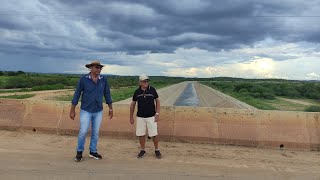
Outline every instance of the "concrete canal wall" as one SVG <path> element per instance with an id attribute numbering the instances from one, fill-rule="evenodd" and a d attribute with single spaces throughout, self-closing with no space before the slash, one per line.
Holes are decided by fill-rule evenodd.
<path id="1" fill-rule="evenodd" d="M 271 111 L 247 109 L 203 107 L 162 106 L 160 117 L 160 121 L 158 125 L 160 139 L 164 140 L 202 143 L 236 145 L 269 148 L 278 148 L 282 147 L 287 149 L 320 150 L 320 113 L 314 113 L 283 111 Z M 50 133 L 63 134 L 71 134 L 76 135 L 79 128 L 79 104 L 76 109 L 77 115 L 74 121 L 69 118 L 70 102 L 40 101 L 0 99 L 0 129 L 11 130 L 18 130 Z M 135 127 L 129 123 L 129 104 L 114 104 L 114 118 L 110 120 L 107 116 L 106 110 L 101 127 L 101 135 L 126 138 L 135 138 Z"/>

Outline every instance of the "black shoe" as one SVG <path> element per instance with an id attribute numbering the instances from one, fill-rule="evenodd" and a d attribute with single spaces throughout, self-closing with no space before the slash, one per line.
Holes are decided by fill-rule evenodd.
<path id="1" fill-rule="evenodd" d="M 160 159 L 162 156 L 159 150 L 155 150 L 155 154 L 158 159 Z"/>
<path id="2" fill-rule="evenodd" d="M 82 151 L 77 151 L 77 154 L 75 158 L 75 161 L 78 162 L 82 161 Z"/>
<path id="3" fill-rule="evenodd" d="M 146 152 L 145 150 L 141 150 L 137 156 L 137 158 L 143 158 L 145 156 Z"/>
<path id="4" fill-rule="evenodd" d="M 97 160 L 103 159 L 102 158 L 102 156 L 96 152 L 94 153 L 90 151 L 89 157 L 93 158 Z"/>

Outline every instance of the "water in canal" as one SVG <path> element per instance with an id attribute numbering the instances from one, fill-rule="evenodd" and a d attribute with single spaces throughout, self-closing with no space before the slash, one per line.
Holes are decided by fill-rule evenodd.
<path id="1" fill-rule="evenodd" d="M 176 101 L 174 105 L 177 106 L 198 106 L 199 104 L 199 100 L 196 93 L 195 88 L 193 83 L 188 83 L 188 84 L 184 90 Z"/>

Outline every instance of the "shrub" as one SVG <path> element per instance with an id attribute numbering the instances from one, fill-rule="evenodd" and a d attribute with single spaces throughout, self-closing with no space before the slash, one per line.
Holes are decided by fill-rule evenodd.
<path id="1" fill-rule="evenodd" d="M 234 91 L 237 92 L 238 92 L 242 89 L 246 89 L 250 91 L 251 88 L 252 90 L 253 85 L 250 83 L 241 83 L 234 86 Z"/>
<path id="2" fill-rule="evenodd" d="M 51 90 L 64 89 L 64 85 L 62 84 L 57 84 L 55 85 L 48 85 L 38 86 L 32 87 L 32 91 L 38 91 L 47 90 Z"/>
<path id="3" fill-rule="evenodd" d="M 248 90 L 245 88 L 243 88 L 239 90 L 239 93 L 248 93 Z"/>
<path id="4" fill-rule="evenodd" d="M 275 96 L 270 93 L 264 92 L 263 94 L 262 92 L 262 97 L 266 99 L 272 100 L 275 99 Z"/>
<path id="5" fill-rule="evenodd" d="M 320 112 L 320 106 L 313 105 L 308 107 L 304 110 L 307 112 Z"/>

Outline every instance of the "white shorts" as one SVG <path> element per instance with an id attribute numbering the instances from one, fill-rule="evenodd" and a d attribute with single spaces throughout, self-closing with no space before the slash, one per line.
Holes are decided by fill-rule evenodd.
<path id="1" fill-rule="evenodd" d="M 136 136 L 142 136 L 146 135 L 146 129 L 148 129 L 148 135 L 151 137 L 153 137 L 157 135 L 158 134 L 157 129 L 157 122 L 155 122 L 155 118 L 154 116 L 152 117 L 145 118 L 139 117 L 137 117 L 136 123 L 137 121 L 136 128 Z"/>

